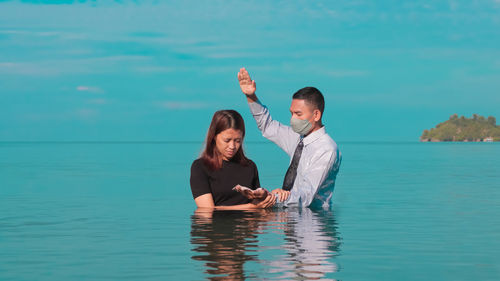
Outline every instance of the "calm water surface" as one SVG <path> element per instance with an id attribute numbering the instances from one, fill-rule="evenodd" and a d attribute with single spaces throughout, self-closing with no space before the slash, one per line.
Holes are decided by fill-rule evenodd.
<path id="1" fill-rule="evenodd" d="M 495 143 L 339 143 L 344 157 L 335 192 L 332 210 L 314 211 L 307 209 L 219 212 L 196 211 L 188 185 L 190 164 L 200 151 L 201 143 L 0 143 L 0 280 L 167 280 L 178 278 L 189 280 L 219 279 L 290 280 L 331 279 L 358 280 L 498 280 L 500 273 L 500 221 L 500 145 Z M 263 186 L 270 188 L 280 186 L 288 161 L 287 156 L 270 143 L 246 143 L 247 153 L 257 163 Z"/>

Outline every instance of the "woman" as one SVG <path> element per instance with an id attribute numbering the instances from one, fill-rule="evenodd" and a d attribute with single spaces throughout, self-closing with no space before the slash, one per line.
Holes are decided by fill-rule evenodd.
<path id="1" fill-rule="evenodd" d="M 257 168 L 254 162 L 247 158 L 244 154 L 242 145 L 245 132 L 245 128 L 243 119 L 239 113 L 233 110 L 221 110 L 214 113 L 207 135 L 205 148 L 200 158 L 194 161 L 191 168 L 191 174 L 190 181 L 192 194 L 198 208 L 235 209 L 267 208 L 274 205 L 276 201 L 275 195 L 270 193 L 266 198 L 258 200 L 252 200 L 248 199 L 238 192 L 232 189 L 238 184 L 253 189 L 257 189 L 260 185 Z"/>

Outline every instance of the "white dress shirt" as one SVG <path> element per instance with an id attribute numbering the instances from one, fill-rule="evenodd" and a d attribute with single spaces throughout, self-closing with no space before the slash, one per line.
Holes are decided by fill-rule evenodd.
<path id="1" fill-rule="evenodd" d="M 341 162 L 341 154 L 336 144 L 333 140 L 326 132 L 324 127 L 317 130 L 304 137 L 293 131 L 291 127 L 284 125 L 277 121 L 272 119 L 268 109 L 258 101 L 249 103 L 250 110 L 257 123 L 259 129 L 264 137 L 274 142 L 290 156 L 290 162 L 292 159 L 296 148 L 301 138 L 303 138 L 303 149 L 297 170 L 297 176 L 291 190 L 289 198 L 285 201 L 279 204 L 288 207 L 293 206 L 316 207 L 327 208 L 330 204 L 334 188 L 336 178 Z"/>

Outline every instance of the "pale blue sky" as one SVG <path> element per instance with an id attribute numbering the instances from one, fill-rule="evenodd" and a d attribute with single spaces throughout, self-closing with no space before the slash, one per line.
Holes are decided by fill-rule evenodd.
<path id="1" fill-rule="evenodd" d="M 214 110 L 232 108 L 242 113 L 247 123 L 247 140 L 262 141 L 237 84 L 236 73 L 244 65 L 257 82 L 258 94 L 276 119 L 288 124 L 291 95 L 302 86 L 315 86 L 323 92 L 327 101 L 324 119 L 327 130 L 337 141 L 370 140 L 417 141 L 422 131 L 456 113 L 469 116 L 475 113 L 500 117 L 500 0 L 480 1 L 151 1 L 88 2 L 58 1 L 58 5 L 45 1 L 0 1 L 0 141 L 202 141 Z"/>

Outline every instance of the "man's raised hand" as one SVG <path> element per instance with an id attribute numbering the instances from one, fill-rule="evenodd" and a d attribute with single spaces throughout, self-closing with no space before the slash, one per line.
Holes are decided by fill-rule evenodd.
<path id="1" fill-rule="evenodd" d="M 255 94 L 256 88 L 256 84 L 254 80 L 251 80 L 250 76 L 248 72 L 245 68 L 241 68 L 238 74 L 238 79 L 242 92 L 247 96 L 251 96 Z"/>

